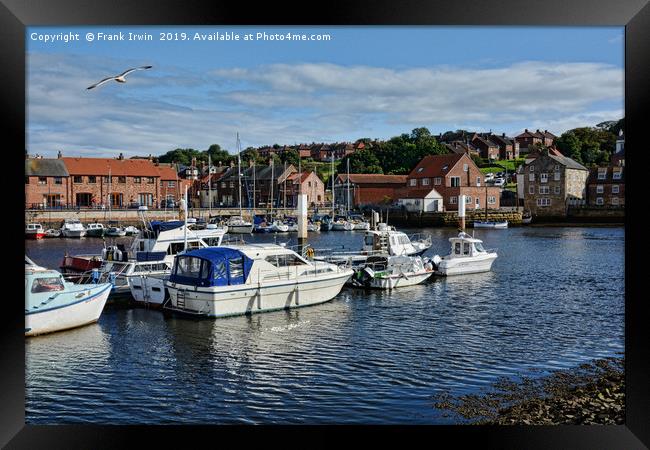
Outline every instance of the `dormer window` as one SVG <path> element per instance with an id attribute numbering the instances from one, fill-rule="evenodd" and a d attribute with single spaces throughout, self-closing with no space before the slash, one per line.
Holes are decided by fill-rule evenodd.
<path id="1" fill-rule="evenodd" d="M 418 174 L 419 173 L 423 172 L 424 168 L 425 167 L 421 167 L 417 169 Z"/>
<path id="2" fill-rule="evenodd" d="M 444 165 L 442 168 L 443 171 L 449 170 L 448 169 L 449 166 L 448 165 Z"/>

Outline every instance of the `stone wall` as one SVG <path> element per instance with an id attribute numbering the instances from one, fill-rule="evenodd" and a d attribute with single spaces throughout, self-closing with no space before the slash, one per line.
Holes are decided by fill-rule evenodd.
<path id="1" fill-rule="evenodd" d="M 396 225 L 421 227 L 434 226 L 442 226 L 457 227 L 459 223 L 458 212 L 448 212 L 430 213 L 402 213 L 389 215 L 389 222 Z M 516 211 L 498 210 L 488 210 L 488 221 L 500 221 L 507 220 L 509 224 L 514 226 L 521 225 L 522 216 L 521 212 Z M 485 221 L 485 211 L 480 211 L 476 213 L 473 211 L 466 211 L 465 223 L 467 227 L 472 227 L 474 220 Z"/>

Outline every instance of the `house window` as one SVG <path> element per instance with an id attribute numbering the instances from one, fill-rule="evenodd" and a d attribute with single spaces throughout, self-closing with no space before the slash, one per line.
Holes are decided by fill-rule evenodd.
<path id="1" fill-rule="evenodd" d="M 561 189 L 560 186 L 555 186 L 554 191 L 555 195 L 559 195 L 561 193 Z"/>
<path id="2" fill-rule="evenodd" d="M 96 182 L 96 176 L 88 176 L 88 183 L 91 184 L 95 184 Z"/>
<path id="3" fill-rule="evenodd" d="M 62 183 L 62 177 L 54 177 L 54 184 L 61 185 Z"/>
<path id="4" fill-rule="evenodd" d="M 221 184 L 221 188 L 226 188 L 226 182 L 222 182 Z"/>
<path id="5" fill-rule="evenodd" d="M 557 173 L 560 169 L 560 166 L 559 165 L 555 165 L 554 168 L 554 169 Z"/>
<path id="6" fill-rule="evenodd" d="M 150 184 L 154 184 L 155 182 L 155 178 L 153 177 L 147 177 L 147 183 Z"/>
<path id="7" fill-rule="evenodd" d="M 38 183 L 39 185 L 43 185 L 47 184 L 47 178 L 45 177 L 39 177 L 38 179 Z"/>
<path id="8" fill-rule="evenodd" d="M 529 165 L 529 170 L 530 172 L 534 172 L 534 167 L 532 164 L 530 167 Z"/>
<path id="9" fill-rule="evenodd" d="M 560 171 L 556 171 L 554 174 L 554 180 L 556 181 L 560 181 L 561 177 L 561 173 Z"/>
<path id="10" fill-rule="evenodd" d="M 430 183 L 430 179 L 428 178 L 423 178 L 422 181 L 422 185 L 424 186 L 428 186 Z"/>
<path id="11" fill-rule="evenodd" d="M 434 180 L 434 185 L 441 185 L 442 181 L 442 177 L 435 177 Z"/>
<path id="12" fill-rule="evenodd" d="M 617 197 L 612 197 L 611 200 L 611 204 L 617 206 L 619 205 L 619 198 Z"/>
<path id="13" fill-rule="evenodd" d="M 175 181 L 168 181 L 167 183 L 167 187 L 170 188 L 174 188 L 175 186 Z"/>
<path id="14" fill-rule="evenodd" d="M 460 177 L 450 177 L 451 187 L 459 187 L 460 185 Z"/>
<path id="15" fill-rule="evenodd" d="M 541 173 L 540 176 L 540 182 L 543 183 L 547 183 L 548 181 L 548 174 L 546 173 Z"/>
<path id="16" fill-rule="evenodd" d="M 229 184 L 230 189 L 231 188 L 234 188 L 234 182 L 231 181 Z"/>
<path id="17" fill-rule="evenodd" d="M 494 196 L 488 196 L 488 204 L 495 204 L 496 202 L 496 197 Z"/>
<path id="18" fill-rule="evenodd" d="M 529 185 L 529 194 L 534 194 L 535 192 L 534 185 Z"/>
<path id="19" fill-rule="evenodd" d="M 602 170 L 599 169 L 598 174 L 598 180 L 605 180 L 606 178 L 606 173 L 607 175 L 606 169 Z"/>
<path id="20" fill-rule="evenodd" d="M 542 194 L 548 194 L 550 193 L 550 189 L 549 186 L 539 186 L 539 193 Z"/>
<path id="21" fill-rule="evenodd" d="M 603 205 L 604 203 L 604 201 L 602 197 L 597 197 L 596 200 L 596 204 L 599 205 Z"/>
<path id="22" fill-rule="evenodd" d="M 538 198 L 537 201 L 537 206 L 546 207 L 546 206 L 550 206 L 551 202 L 551 199 L 549 198 Z"/>
<path id="23" fill-rule="evenodd" d="M 449 199 L 449 203 L 452 204 L 457 204 L 457 197 L 455 196 L 451 196 Z"/>
<path id="24" fill-rule="evenodd" d="M 467 172 L 468 170 L 468 164 L 464 164 L 463 167 L 463 171 Z"/>
<path id="25" fill-rule="evenodd" d="M 140 205 L 151 206 L 153 206 L 153 194 L 147 193 L 143 193 L 139 194 L 139 201 Z"/>
<path id="26" fill-rule="evenodd" d="M 535 181 L 535 175 L 534 173 L 530 173 L 529 176 L 529 181 Z"/>
<path id="27" fill-rule="evenodd" d="M 133 179 L 134 183 L 139 184 L 141 183 L 141 177 L 133 177 Z"/>
<path id="28" fill-rule="evenodd" d="M 470 196 L 465 196 L 466 200 L 466 204 L 471 204 L 473 200 L 474 199 Z"/>
<path id="29" fill-rule="evenodd" d="M 126 176 L 119 176 L 118 179 L 118 183 L 126 184 L 124 183 L 126 183 Z"/>
<path id="30" fill-rule="evenodd" d="M 73 182 L 76 183 L 80 183 L 84 182 L 82 180 L 82 176 L 74 176 L 73 178 Z"/>
<path id="31" fill-rule="evenodd" d="M 596 193 L 600 194 L 604 192 L 604 186 L 602 185 L 597 185 L 596 189 Z"/>
<path id="32" fill-rule="evenodd" d="M 412 186 L 416 186 L 417 184 L 417 179 L 414 178 L 409 180 L 409 185 Z"/>
<path id="33" fill-rule="evenodd" d="M 476 186 L 481 186 L 481 179 L 482 178 L 478 177 L 476 179 Z"/>
<path id="34" fill-rule="evenodd" d="M 618 194 L 619 192 L 619 185 L 612 185 L 612 194 Z"/>
<path id="35" fill-rule="evenodd" d="M 621 176 L 622 172 L 620 171 L 615 171 L 617 172 L 613 172 L 613 179 L 617 179 L 615 180 L 621 179 Z"/>

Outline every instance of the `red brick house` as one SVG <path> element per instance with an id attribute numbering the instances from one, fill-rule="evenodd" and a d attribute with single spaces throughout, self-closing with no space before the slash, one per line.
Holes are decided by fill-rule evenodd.
<path id="1" fill-rule="evenodd" d="M 391 203 L 397 199 L 397 191 L 405 185 L 407 175 L 358 174 L 349 174 L 349 188 L 350 208 L 355 207 Z M 341 206 L 347 206 L 348 198 L 348 174 L 339 174 L 334 183 L 335 200 L 335 204 Z"/>
<path id="2" fill-rule="evenodd" d="M 590 206 L 615 207 L 625 207 L 625 178 L 624 173 L 626 169 L 622 166 L 611 166 L 599 167 L 591 169 L 587 181 L 587 204 Z"/>
<path id="3" fill-rule="evenodd" d="M 542 133 L 538 128 L 535 132 L 531 132 L 526 128 L 523 133 L 515 137 L 515 141 L 519 143 L 520 150 L 522 153 L 526 153 L 529 151 L 529 147 L 534 144 L 541 144 L 547 147 L 551 147 L 557 137 L 545 129 Z"/>
<path id="4" fill-rule="evenodd" d="M 283 195 L 283 190 L 286 189 L 287 207 L 293 207 L 297 206 L 297 196 L 301 193 L 307 195 L 307 204 L 310 205 L 322 206 L 325 202 L 325 186 L 322 180 L 317 176 L 315 172 L 311 171 L 300 174 L 298 172 L 292 173 L 286 178 L 286 183 L 279 187 L 281 195 Z"/>
<path id="5" fill-rule="evenodd" d="M 458 210 L 458 196 L 465 195 L 469 197 L 466 208 L 471 209 L 481 209 L 485 208 L 487 196 L 487 207 L 497 209 L 500 205 L 500 187 L 485 187 L 484 176 L 470 157 L 466 153 L 460 154 L 430 155 L 423 158 L 407 177 L 406 191 L 429 189 L 433 188 L 442 196 L 444 210 Z"/>
<path id="6" fill-rule="evenodd" d="M 108 158 L 87 158 L 61 157 L 70 175 L 70 182 L 68 186 L 67 197 L 71 206 L 80 207 L 90 207 L 108 203 L 110 197 L 111 207 L 123 207 L 135 202 L 151 207 L 158 204 L 160 196 L 160 173 L 152 161 L 147 159 L 124 159 L 121 154 L 118 159 Z"/>
<path id="7" fill-rule="evenodd" d="M 479 151 L 480 156 L 485 159 L 495 160 L 499 159 L 500 152 L 498 144 L 495 143 L 485 136 L 475 135 L 471 142 Z"/>
<path id="8" fill-rule="evenodd" d="M 494 143 L 498 145 L 499 149 L 499 160 L 508 160 L 515 159 L 519 158 L 519 143 L 512 138 L 506 136 L 504 132 L 500 135 L 490 134 L 489 139 Z"/>
<path id="9" fill-rule="evenodd" d="M 25 208 L 58 207 L 65 206 L 68 202 L 68 193 L 70 178 L 64 162 L 59 159 L 30 158 L 25 160 Z"/>

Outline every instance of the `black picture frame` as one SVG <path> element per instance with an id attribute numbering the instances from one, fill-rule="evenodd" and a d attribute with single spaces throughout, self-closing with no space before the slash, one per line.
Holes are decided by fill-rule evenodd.
<path id="1" fill-rule="evenodd" d="M 645 244 L 643 239 L 640 197 L 628 183 L 638 184 L 644 167 L 642 138 L 644 121 L 650 114 L 650 7 L 647 0 L 604 1 L 576 0 L 517 1 L 513 0 L 469 1 L 352 1 L 334 4 L 330 2 L 266 2 L 254 5 L 244 2 L 203 2 L 195 0 L 94 1 L 72 0 L 43 1 L 29 0 L 0 0 L 0 69 L 3 75 L 0 87 L 5 135 L 13 144 L 3 152 L 8 164 L 17 164 L 25 144 L 25 27 L 36 25 L 230 25 L 518 25 L 545 26 L 625 26 L 625 103 L 627 162 L 625 272 L 625 304 L 626 424 L 619 426 L 531 426 L 491 427 L 469 426 L 389 427 L 334 427 L 338 433 L 331 434 L 331 427 L 232 427 L 225 428 L 181 426 L 164 427 L 66 426 L 45 426 L 25 425 L 24 318 L 20 299 L 23 294 L 8 287 L 2 297 L 0 367 L 0 444 L 9 448 L 110 448 L 134 444 L 137 437 L 188 446 L 205 436 L 217 446 L 226 434 L 237 438 L 233 445 L 248 444 L 248 439 L 260 440 L 272 433 L 279 443 L 296 440 L 296 433 L 318 436 L 321 444 L 354 430 L 376 442 L 390 434 L 400 439 L 423 438 L 425 444 L 439 443 L 442 436 L 453 439 L 454 445 L 472 443 L 491 448 L 647 448 L 650 444 L 650 358 L 649 317 L 643 288 L 634 286 L 642 277 L 643 264 L 637 258 Z M 11 186 L 20 186 L 19 170 L 10 168 L 5 173 L 5 206 L 12 236 L 22 236 L 24 221 L 12 219 L 24 210 L 24 200 Z M 18 263 L 25 248 L 16 238 L 5 267 L 6 285 L 21 277 Z"/>

